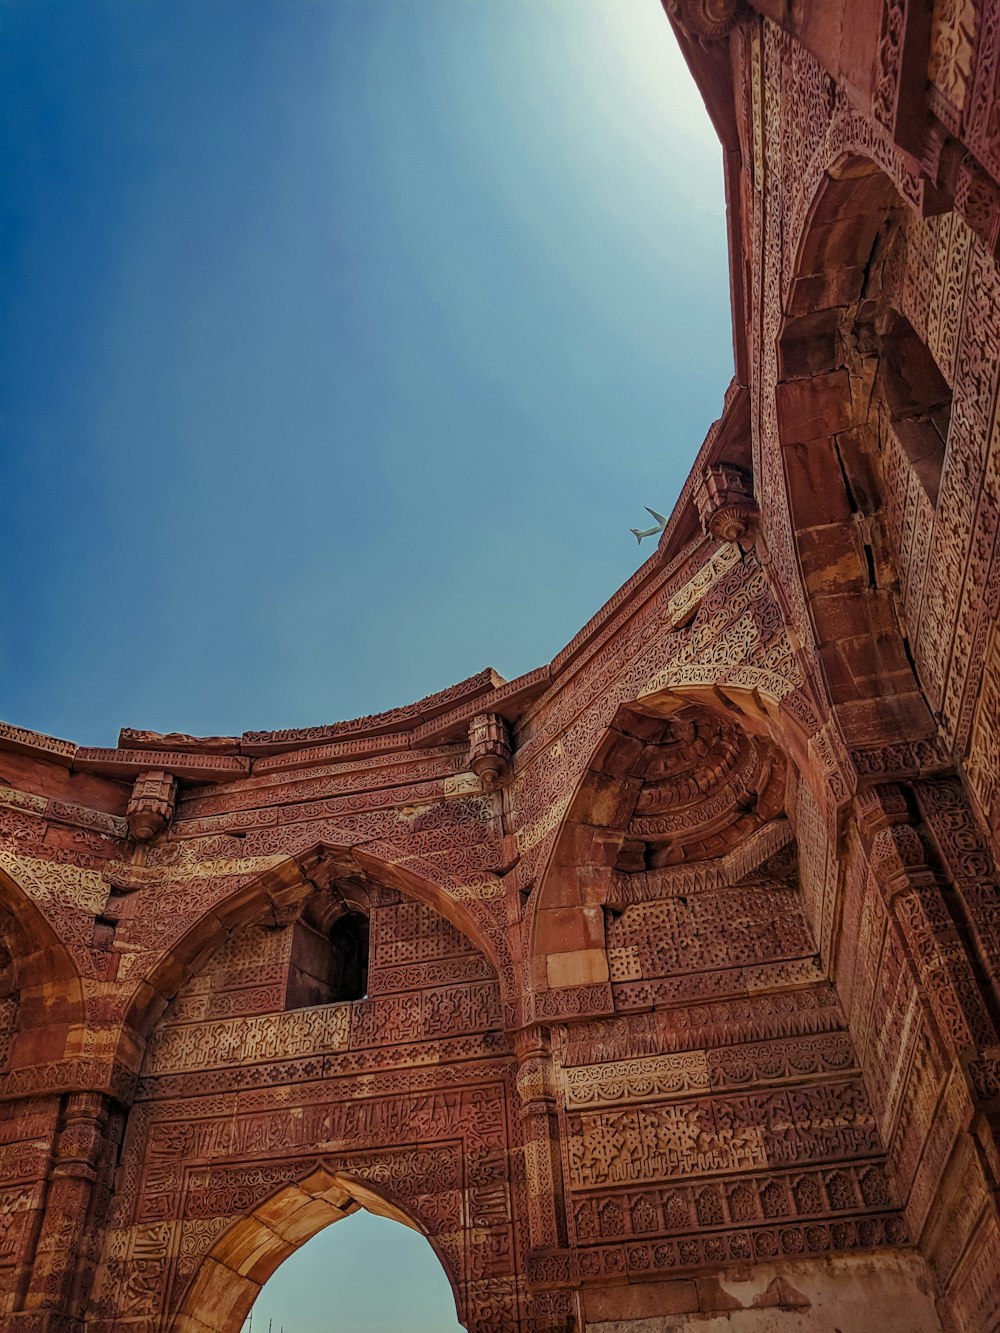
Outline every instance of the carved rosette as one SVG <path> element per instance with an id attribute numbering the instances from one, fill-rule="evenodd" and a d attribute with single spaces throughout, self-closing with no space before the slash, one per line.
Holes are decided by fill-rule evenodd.
<path id="1" fill-rule="evenodd" d="M 670 15 L 689 36 L 708 42 L 722 40 L 728 35 L 745 12 L 745 7 L 741 0 L 667 0 L 666 7 Z"/>
<path id="2" fill-rule="evenodd" d="M 135 781 L 127 809 L 127 819 L 131 837 L 138 842 L 150 842 L 162 833 L 172 818 L 175 809 L 177 785 L 176 779 L 169 773 L 162 771 L 151 771 L 140 774 Z"/>
<path id="3" fill-rule="evenodd" d="M 511 770 L 512 749 L 509 731 L 506 721 L 501 715 L 494 713 L 483 713 L 475 716 L 470 723 L 469 735 L 470 741 L 470 767 L 480 780 L 483 787 L 489 789 L 497 788 L 510 776 Z"/>
<path id="4" fill-rule="evenodd" d="M 744 469 L 732 464 L 723 463 L 710 465 L 705 468 L 701 482 L 695 493 L 695 499 L 704 531 L 720 540 L 738 542 L 752 534 L 759 516 L 759 508 L 753 496 L 750 479 Z"/>

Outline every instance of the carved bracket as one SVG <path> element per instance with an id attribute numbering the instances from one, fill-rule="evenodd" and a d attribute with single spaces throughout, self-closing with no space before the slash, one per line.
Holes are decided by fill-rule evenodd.
<path id="1" fill-rule="evenodd" d="M 741 0 L 666 0 L 666 9 L 681 29 L 691 37 L 707 42 L 717 41 L 727 37 L 740 18 L 746 15 L 747 11 Z"/>
<path id="2" fill-rule="evenodd" d="M 728 542 L 739 542 L 754 531 L 759 515 L 759 508 L 753 496 L 750 478 L 744 469 L 732 464 L 721 463 L 707 466 L 695 494 L 695 499 L 703 529 L 707 534 Z"/>
<path id="3" fill-rule="evenodd" d="M 503 784 L 511 774 L 512 746 L 507 722 L 501 715 L 494 713 L 481 713 L 472 718 L 469 729 L 470 749 L 469 766 L 479 779 L 484 788 L 493 789 Z"/>
<path id="4" fill-rule="evenodd" d="M 165 830 L 173 816 L 176 802 L 177 782 L 172 775 L 164 771 L 147 771 L 136 777 L 127 809 L 127 820 L 131 837 L 138 842 L 150 842 Z"/>

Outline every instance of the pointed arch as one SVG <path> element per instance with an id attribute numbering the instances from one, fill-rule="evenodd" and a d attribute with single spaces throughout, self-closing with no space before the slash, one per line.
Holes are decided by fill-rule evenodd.
<path id="1" fill-rule="evenodd" d="M 819 723 L 805 696 L 780 679 L 755 670 L 753 686 L 732 681 L 720 667 L 716 679 L 693 684 L 672 683 L 670 669 L 632 702 L 622 705 L 601 738 L 579 780 L 557 834 L 533 907 L 529 933 L 533 980 L 543 990 L 609 981 L 604 915 L 616 867 L 628 853 L 629 833 L 658 835 L 635 817 L 653 752 L 669 742 L 684 748 L 686 733 L 702 757 L 682 776 L 670 799 L 692 811 L 687 830 L 668 839 L 665 851 L 653 853 L 665 865 L 719 857 L 783 811 L 786 759 L 801 763 Z"/>
<path id="2" fill-rule="evenodd" d="M 362 1209 L 395 1221 L 424 1235 L 434 1250 L 452 1288 L 457 1312 L 461 1319 L 460 1285 L 445 1256 L 427 1227 L 387 1191 L 373 1189 L 369 1183 L 321 1163 L 299 1181 L 285 1186 L 246 1215 L 236 1219 L 217 1239 L 202 1260 L 169 1327 L 173 1333 L 238 1333 L 260 1290 L 284 1260 L 323 1229 Z"/>
<path id="3" fill-rule="evenodd" d="M 148 1036 L 182 985 L 190 979 L 233 932 L 272 913 L 276 924 L 290 920 L 315 888 L 314 878 L 321 873 L 361 874 L 430 907 L 468 938 L 501 977 L 495 941 L 472 912 L 437 883 L 409 868 L 382 859 L 364 849 L 315 843 L 287 857 L 252 879 L 240 884 L 194 923 L 135 989 L 125 1017 L 117 1058 L 126 1068 L 139 1072 Z"/>
<path id="4" fill-rule="evenodd" d="M 6 951 L 10 954 L 10 983 L 12 994 L 16 994 L 16 1010 L 8 1055 L 8 1068 L 14 1069 L 64 1057 L 74 1035 L 82 1030 L 85 1020 L 83 991 L 80 974 L 69 952 L 44 914 L 9 871 L 0 869 L 0 915 Z"/>
<path id="5" fill-rule="evenodd" d="M 842 152 L 826 169 L 803 220 L 777 341 L 776 422 L 796 563 L 825 688 L 848 749 L 862 748 L 875 735 L 916 742 L 933 735 L 934 723 L 915 641 L 916 608 L 904 616 L 906 571 L 899 568 L 901 553 L 890 536 L 888 476 L 896 451 L 901 484 L 918 488 L 928 531 L 933 521 L 950 415 L 950 389 L 927 347 L 898 308 L 898 294 L 893 289 L 894 251 L 906 205 L 884 170 L 859 152 Z"/>

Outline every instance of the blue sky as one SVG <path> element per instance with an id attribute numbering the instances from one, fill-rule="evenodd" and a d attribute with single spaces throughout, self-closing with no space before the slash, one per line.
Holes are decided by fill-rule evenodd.
<path id="1" fill-rule="evenodd" d="M 323 723 L 410 701 L 491 664 L 509 678 L 550 659 L 641 561 L 628 528 L 644 520 L 643 504 L 668 511 L 732 373 L 720 153 L 657 0 L 100 0 L 8 0 L 0 12 L 0 245 L 5 291 L 0 318 L 0 418 L 8 557 L 0 604 L 0 716 L 86 744 L 111 744 L 120 725 L 209 733 Z"/>
<path id="2" fill-rule="evenodd" d="M 491 664 L 509 678 L 550 659 L 645 558 L 629 533 L 649 505 L 668 513 L 732 373 L 720 151 L 657 0 L 7 0 L 0 9 L 0 479 L 6 508 L 6 577 L 0 585 L 0 716 L 84 744 L 112 744 L 121 725 L 209 734 L 323 723 L 409 702 Z M 425 1241 L 395 1224 L 361 1217 L 324 1232 L 278 1270 L 259 1302 L 254 1328 L 319 1333 L 335 1328 L 445 1331 L 452 1313 L 447 1285 Z M 369 1294 L 348 1321 L 331 1322 L 331 1285 Z"/>

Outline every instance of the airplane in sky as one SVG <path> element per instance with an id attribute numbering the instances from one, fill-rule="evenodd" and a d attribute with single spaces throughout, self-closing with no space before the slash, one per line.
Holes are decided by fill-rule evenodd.
<path id="1" fill-rule="evenodd" d="M 644 537 L 654 536 L 662 532 L 665 528 L 668 521 L 666 517 L 647 507 L 645 507 L 648 513 L 657 520 L 656 526 L 643 530 L 639 530 L 634 528 L 630 529 L 640 545 Z"/>

